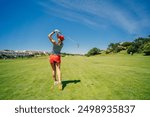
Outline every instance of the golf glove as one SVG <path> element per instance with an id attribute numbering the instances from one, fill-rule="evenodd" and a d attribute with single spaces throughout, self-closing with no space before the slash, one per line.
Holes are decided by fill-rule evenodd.
<path id="1" fill-rule="evenodd" d="M 59 33 L 61 32 L 57 29 L 55 29 L 54 31 L 55 33 Z"/>

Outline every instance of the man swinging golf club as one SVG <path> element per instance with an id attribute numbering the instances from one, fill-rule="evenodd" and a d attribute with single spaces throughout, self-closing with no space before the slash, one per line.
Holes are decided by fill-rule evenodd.
<path id="1" fill-rule="evenodd" d="M 52 69 L 52 77 L 54 81 L 54 86 L 57 85 L 59 86 L 57 87 L 61 90 L 62 90 L 61 73 L 60 67 L 61 61 L 61 57 L 60 53 L 61 55 L 61 50 L 63 46 L 63 44 L 64 36 L 62 35 L 61 34 L 59 30 L 55 29 L 54 31 L 49 34 L 48 35 L 49 40 L 50 40 L 53 45 L 52 51 L 49 57 L 49 61 L 51 65 Z M 56 33 L 58 41 L 59 42 L 57 42 L 51 37 Z M 57 72 L 58 80 L 56 77 L 56 71 Z M 53 89 L 53 86 L 52 87 Z"/>

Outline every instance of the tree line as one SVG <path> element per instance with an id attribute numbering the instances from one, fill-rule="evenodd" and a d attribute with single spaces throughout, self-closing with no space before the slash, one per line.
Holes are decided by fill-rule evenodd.
<path id="1" fill-rule="evenodd" d="M 133 55 L 135 53 L 144 53 L 144 55 L 150 55 L 150 35 L 147 37 L 140 37 L 131 42 L 127 42 L 126 40 L 126 42 L 110 43 L 108 46 L 107 50 L 105 50 L 105 53 L 108 54 L 113 53 L 117 53 L 123 50 L 126 50 L 127 53 Z M 101 50 L 95 47 L 93 48 L 87 52 L 86 56 L 89 56 L 99 54 L 101 53 Z"/>

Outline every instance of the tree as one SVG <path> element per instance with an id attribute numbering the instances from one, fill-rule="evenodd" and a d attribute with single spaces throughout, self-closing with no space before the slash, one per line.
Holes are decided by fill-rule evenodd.
<path id="1" fill-rule="evenodd" d="M 147 43 L 150 43 L 150 35 L 147 36 L 149 37 L 139 37 L 132 42 L 115 43 L 110 43 L 108 46 L 107 51 L 106 49 L 106 54 L 113 53 L 117 53 L 123 50 L 127 50 L 128 55 L 129 54 L 133 53 L 131 54 L 136 53 L 140 53 L 144 52 L 146 55 L 149 54 L 149 44 Z"/>
<path id="2" fill-rule="evenodd" d="M 114 53 L 117 53 L 123 50 L 124 50 L 126 49 L 122 46 L 118 46 L 114 49 Z"/>
<path id="3" fill-rule="evenodd" d="M 107 49 L 109 53 L 112 52 L 116 53 L 120 51 L 120 46 L 119 48 L 120 44 L 121 43 L 111 43 L 109 44 Z"/>
<path id="4" fill-rule="evenodd" d="M 146 44 L 145 44 L 143 48 L 143 53 L 146 55 L 150 55 L 150 42 Z"/>
<path id="5" fill-rule="evenodd" d="M 100 49 L 99 49 L 95 47 L 91 49 L 91 51 L 90 49 L 86 55 L 86 56 L 97 55 L 95 54 L 100 54 Z"/>
<path id="6" fill-rule="evenodd" d="M 113 49 L 114 45 L 114 43 L 110 43 L 108 46 L 108 49 Z"/>
<path id="7" fill-rule="evenodd" d="M 115 50 L 115 48 L 119 46 L 121 44 L 117 43 L 111 43 L 108 45 L 108 49 Z"/>
<path id="8" fill-rule="evenodd" d="M 128 54 L 135 54 L 133 53 L 137 52 L 137 47 L 133 44 L 131 45 L 130 45 L 127 51 Z"/>
<path id="9" fill-rule="evenodd" d="M 123 47 L 127 47 L 126 48 L 130 46 L 131 44 L 132 46 L 132 42 L 124 42 L 121 44 Z"/>
<path id="10" fill-rule="evenodd" d="M 137 53 L 142 53 L 143 51 L 144 45 L 149 42 L 150 42 L 150 39 L 148 38 L 147 38 L 140 37 L 136 39 L 135 38 L 134 43 L 137 49 Z"/>

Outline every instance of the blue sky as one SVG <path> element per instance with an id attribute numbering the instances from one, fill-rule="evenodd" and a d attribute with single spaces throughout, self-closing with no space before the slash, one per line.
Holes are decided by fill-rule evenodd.
<path id="1" fill-rule="evenodd" d="M 147 37 L 150 33 L 150 0 L 0 0 L 0 50 L 4 49 L 23 50 L 37 50 L 50 51 L 52 45 L 49 41 L 47 37 L 48 33 L 55 29 L 59 29 L 64 34 L 65 38 L 63 52 L 78 53 L 86 53 L 90 48 L 96 47 L 102 49 L 106 49 L 109 43 L 114 42 L 133 41 L 136 37 L 140 36 Z M 78 49 L 77 43 L 79 43 L 79 47 Z"/>

